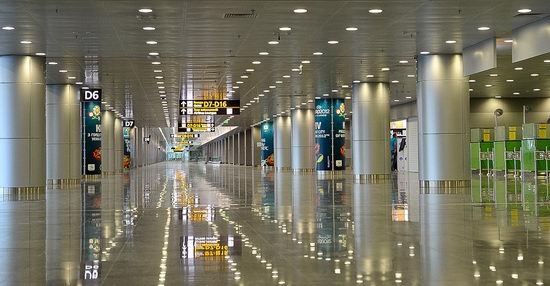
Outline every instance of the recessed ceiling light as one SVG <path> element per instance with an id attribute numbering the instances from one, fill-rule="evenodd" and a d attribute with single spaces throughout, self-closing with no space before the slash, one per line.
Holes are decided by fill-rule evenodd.
<path id="1" fill-rule="evenodd" d="M 240 77 L 244 79 L 249 78 L 248 75 L 241 75 Z"/>
<path id="2" fill-rule="evenodd" d="M 316 100 L 321 99 L 321 97 L 317 97 L 319 96 L 315 97 Z"/>
<path id="3" fill-rule="evenodd" d="M 155 61 L 151 63 L 154 65 L 160 65 L 161 63 L 162 62 Z"/>
<path id="4" fill-rule="evenodd" d="M 27 40 L 23 40 L 19 42 L 22 44 L 32 44 L 32 41 Z"/>
<path id="5" fill-rule="evenodd" d="M 446 43 L 449 44 L 453 44 L 457 42 L 456 40 L 447 40 Z"/>
<path id="6" fill-rule="evenodd" d="M 358 80 L 354 80 L 353 83 L 360 83 L 360 81 Z"/>
<path id="7" fill-rule="evenodd" d="M 349 96 L 345 96 L 345 99 L 349 99 L 348 100 L 352 98 Z"/>
<path id="8" fill-rule="evenodd" d="M 282 84 L 284 82 L 279 80 L 278 80 L 274 83 L 278 84 Z"/>
<path id="9" fill-rule="evenodd" d="M 489 74 L 490 77 L 496 77 L 499 75 L 497 74 Z"/>
<path id="10" fill-rule="evenodd" d="M 359 29 L 356 27 L 348 27 L 347 26 L 346 31 L 356 31 Z"/>
<path id="11" fill-rule="evenodd" d="M 81 87 L 81 89 L 87 90 L 90 88 L 86 86 L 82 86 L 84 87 Z"/>
<path id="12" fill-rule="evenodd" d="M 59 63 L 52 61 L 48 62 L 49 65 L 56 65 Z"/>
<path id="13" fill-rule="evenodd" d="M 414 74 L 408 74 L 407 77 L 412 78 L 416 77 L 415 76 Z"/>
<path id="14" fill-rule="evenodd" d="M 426 51 L 421 51 L 420 54 L 425 55 L 430 54 L 430 52 Z"/>
<path id="15" fill-rule="evenodd" d="M 69 81 L 70 80 L 73 80 L 77 78 L 73 76 L 68 76 Z"/>
<path id="16" fill-rule="evenodd" d="M 411 99 L 413 97 L 409 96 L 406 96 L 406 99 Z"/>
<path id="17" fill-rule="evenodd" d="M 4 30 L 9 30 L 7 31 L 15 30 L 15 27 L 9 26 L 5 26 L 1 28 Z"/>
<path id="18" fill-rule="evenodd" d="M 152 56 L 157 56 L 160 54 L 157 52 L 150 52 L 149 55 Z"/>
<path id="19" fill-rule="evenodd" d="M 257 65 L 261 64 L 261 62 L 259 61 L 253 61 L 252 64 Z"/>
<path id="20" fill-rule="evenodd" d="M 243 84 L 245 82 L 241 81 L 237 81 L 236 84 Z"/>
<path id="21" fill-rule="evenodd" d="M 392 100 L 395 102 L 399 102 L 401 100 L 397 99 Z"/>
<path id="22" fill-rule="evenodd" d="M 469 89 L 470 92 L 474 91 L 474 89 L 470 88 Z"/>
<path id="23" fill-rule="evenodd" d="M 291 31 L 291 28 L 289 27 L 280 27 L 279 30 L 282 31 Z"/>
<path id="24" fill-rule="evenodd" d="M 540 75 L 536 73 L 532 73 L 532 74 L 529 75 L 533 77 L 537 77 Z"/>
<path id="25" fill-rule="evenodd" d="M 342 88 L 349 88 L 349 86 L 347 85 L 342 85 Z"/>
<path id="26" fill-rule="evenodd" d="M 503 41 L 506 43 L 513 43 L 513 40 L 511 39 L 507 39 Z"/>
<path id="27" fill-rule="evenodd" d="M 324 97 L 328 97 L 330 95 L 328 93 L 324 93 L 323 96 Z"/>
<path id="28" fill-rule="evenodd" d="M 512 79 L 507 79 L 506 82 L 514 82 L 514 80 Z"/>
<path id="29" fill-rule="evenodd" d="M 340 42 L 335 40 L 334 40 L 330 40 L 329 39 L 328 44 L 337 44 Z"/>
<path id="30" fill-rule="evenodd" d="M 68 71 L 64 69 L 59 70 L 60 73 L 67 73 Z"/>
<path id="31" fill-rule="evenodd" d="M 155 76 L 155 79 L 162 79 L 165 77 L 161 76 Z"/>
<path id="32" fill-rule="evenodd" d="M 311 62 L 308 60 L 302 60 L 301 63 L 304 64 L 308 64 Z"/>
<path id="33" fill-rule="evenodd" d="M 370 74 L 365 77 L 369 78 L 373 78 L 375 76 L 371 74 Z"/>
<path id="34" fill-rule="evenodd" d="M 271 89 L 275 89 L 277 87 L 273 85 L 272 85 L 268 87 Z"/>
<path id="35" fill-rule="evenodd" d="M 263 90 L 264 93 L 268 93 L 271 91 L 268 89 Z"/>
<path id="36" fill-rule="evenodd" d="M 378 14 L 383 12 L 383 10 L 381 9 L 370 9 L 368 12 L 372 14 Z"/>
<path id="37" fill-rule="evenodd" d="M 152 31 L 156 29 L 156 28 L 151 26 L 148 26 L 141 28 L 146 31 Z"/>
<path id="38" fill-rule="evenodd" d="M 284 75 L 281 77 L 285 78 L 289 78 L 292 76 L 288 75 Z"/>
<path id="39" fill-rule="evenodd" d="M 161 70 L 154 70 L 154 73 L 160 73 L 163 71 Z"/>
<path id="40" fill-rule="evenodd" d="M 492 85 L 490 84 L 486 84 L 485 87 L 492 87 Z"/>
<path id="41" fill-rule="evenodd" d="M 37 56 L 46 56 L 46 53 L 42 52 L 38 52 L 34 54 Z"/>
<path id="42" fill-rule="evenodd" d="M 239 89 L 241 87 L 237 86 L 233 86 L 233 89 Z"/>
<path id="43" fill-rule="evenodd" d="M 516 11 L 519 13 L 528 13 L 532 12 L 532 10 L 527 8 L 523 8 Z"/>
<path id="44" fill-rule="evenodd" d="M 262 94 L 258 94 L 259 97 L 264 97 L 266 95 Z"/>
<path id="45" fill-rule="evenodd" d="M 339 91 L 335 89 L 333 89 L 332 88 L 331 92 L 335 93 Z"/>
<path id="46" fill-rule="evenodd" d="M 165 89 L 165 87 L 163 86 L 158 86 L 158 89 Z"/>
<path id="47" fill-rule="evenodd" d="M 264 52 L 266 51 L 262 52 L 259 52 L 259 55 L 269 55 L 269 52 Z"/>
<path id="48" fill-rule="evenodd" d="M 81 85 L 84 83 L 82 82 L 75 82 L 76 85 Z"/>
<path id="49" fill-rule="evenodd" d="M 381 71 L 388 71 L 391 69 L 388 67 L 383 67 L 385 68 L 381 68 Z"/>
<path id="50" fill-rule="evenodd" d="M 392 80 L 391 83 L 399 83 L 399 81 L 397 80 Z"/>
<path id="51" fill-rule="evenodd" d="M 490 27 L 483 26 L 481 27 L 476 28 L 480 31 L 485 31 L 490 30 Z"/>
<path id="52" fill-rule="evenodd" d="M 292 68 L 291 71 L 295 72 L 299 72 L 301 70 L 298 68 Z"/>
<path id="53" fill-rule="evenodd" d="M 536 92 L 542 90 L 539 88 L 535 88 L 532 90 Z"/>
<path id="54" fill-rule="evenodd" d="M 518 71 L 523 70 L 523 67 L 515 67 L 514 70 Z"/>
<path id="55" fill-rule="evenodd" d="M 279 41 L 273 40 L 271 41 L 270 41 L 267 43 L 271 45 L 275 45 L 279 44 Z"/>
<path id="56" fill-rule="evenodd" d="M 296 8 L 298 9 L 294 9 L 293 12 L 299 14 L 307 13 L 308 11 L 307 9 L 301 8 Z"/>
<path id="57" fill-rule="evenodd" d="M 255 70 L 251 68 L 244 70 L 247 72 L 254 72 Z"/>
<path id="58" fill-rule="evenodd" d="M 151 45 L 155 45 L 159 42 L 155 41 L 151 41 L 153 40 L 149 41 L 146 41 L 146 44 Z"/>
<path id="59" fill-rule="evenodd" d="M 497 99 L 503 98 L 501 97 L 503 96 L 498 95 L 494 97 Z"/>
<path id="60" fill-rule="evenodd" d="M 158 94 L 163 94 L 167 92 L 163 90 L 162 90 L 157 91 L 160 93 Z"/>
<path id="61" fill-rule="evenodd" d="M 400 60 L 399 63 L 403 64 L 407 64 L 408 62 L 408 60 Z"/>
<path id="62" fill-rule="evenodd" d="M 513 95 L 519 95 L 521 93 L 519 92 L 513 92 Z"/>
<path id="63" fill-rule="evenodd" d="M 149 8 L 142 8 L 138 10 L 140 13 L 149 13 L 153 12 L 153 10 Z"/>
<path id="64" fill-rule="evenodd" d="M 165 83 L 163 81 L 159 81 L 155 83 L 161 85 Z"/>
<path id="65" fill-rule="evenodd" d="M 323 53 L 321 52 L 314 52 L 313 55 L 318 55 L 316 56 L 323 55 Z"/>

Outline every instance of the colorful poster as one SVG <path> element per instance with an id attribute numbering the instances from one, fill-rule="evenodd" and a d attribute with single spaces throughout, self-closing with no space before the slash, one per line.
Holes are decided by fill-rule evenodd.
<path id="1" fill-rule="evenodd" d="M 328 170 L 332 170 L 332 136 L 331 132 L 332 128 L 331 107 L 331 99 L 320 99 L 315 101 L 315 139 L 316 143 L 315 147 L 316 165 L 316 169 L 325 171 Z"/>
<path id="2" fill-rule="evenodd" d="M 123 160 L 123 168 L 126 169 L 130 169 L 131 165 L 131 136 L 130 138 L 131 128 L 129 127 L 124 127 L 123 130 L 124 149 Z"/>
<path id="3" fill-rule="evenodd" d="M 84 161 L 82 165 L 84 175 L 97 175 L 101 174 L 101 101 L 84 101 L 82 104 L 82 114 L 83 130 L 82 134 L 83 138 L 83 159 Z"/>
<path id="4" fill-rule="evenodd" d="M 274 137 L 273 122 L 269 121 L 262 124 L 261 127 L 261 166 L 274 166 Z"/>
<path id="5" fill-rule="evenodd" d="M 334 170 L 345 170 L 345 143 L 346 139 L 345 116 L 346 111 L 345 106 L 344 99 L 332 99 L 332 107 L 333 124 L 332 135 L 333 139 L 334 161 Z"/>

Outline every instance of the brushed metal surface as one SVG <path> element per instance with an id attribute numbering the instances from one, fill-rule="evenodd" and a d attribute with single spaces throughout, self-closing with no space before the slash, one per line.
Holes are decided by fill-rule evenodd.
<path id="1" fill-rule="evenodd" d="M 3 108 L 0 114 L 0 159 L 0 187 L 7 188 L 18 187 L 43 187 L 46 183 L 45 129 L 46 122 L 45 109 L 45 85 L 44 68 L 45 62 L 43 58 L 27 56 L 0 56 L 0 104 Z"/>
<path id="2" fill-rule="evenodd" d="M 292 121 L 290 116 L 283 116 L 275 118 L 274 123 L 274 145 L 275 167 L 278 168 L 290 168 L 292 164 L 291 157 L 291 143 L 292 125 Z"/>
<path id="3" fill-rule="evenodd" d="M 123 127 L 123 122 L 120 118 L 116 118 L 114 122 L 114 168 L 116 172 L 121 172 L 123 168 L 122 164 L 124 153 L 123 155 L 124 150 Z"/>
<path id="4" fill-rule="evenodd" d="M 64 180 L 79 179 L 81 176 L 81 164 L 82 160 L 81 147 L 81 128 L 79 92 L 78 86 L 72 85 L 64 84 L 62 85 L 47 85 L 46 90 L 46 158 L 47 166 L 46 171 L 48 180 Z"/>
<path id="5" fill-rule="evenodd" d="M 353 166 L 353 174 L 358 175 L 381 174 L 389 174 L 391 167 L 390 162 L 389 139 L 389 118 L 390 100 L 389 85 L 386 83 L 359 83 L 353 85 L 352 110 L 352 145 L 351 143 Z"/>
<path id="6" fill-rule="evenodd" d="M 513 30 L 512 37 L 513 37 L 512 60 L 513 63 L 519 62 L 531 58 L 548 53 L 550 53 L 550 15 L 544 18 Z"/>
<path id="7" fill-rule="evenodd" d="M 114 116 L 113 112 L 109 111 L 102 112 L 101 125 L 102 137 L 101 144 L 102 172 L 115 172 L 114 151 Z"/>
<path id="8" fill-rule="evenodd" d="M 477 73 L 492 69 L 497 67 L 497 57 L 496 42 L 496 38 L 489 38 L 471 46 L 464 48 L 463 52 L 464 76 L 468 76 Z"/>
<path id="9" fill-rule="evenodd" d="M 469 178 L 469 106 L 468 83 L 463 75 L 461 55 L 427 55 L 419 57 L 418 72 L 419 76 L 417 86 L 418 93 L 419 147 L 419 180 L 430 181 L 464 180 Z"/>
<path id="10" fill-rule="evenodd" d="M 315 152 L 314 148 L 315 144 L 314 137 L 314 127 L 315 121 L 313 109 L 297 109 L 292 111 L 291 126 L 292 131 L 291 140 L 291 167 L 296 170 L 301 169 L 310 169 L 315 168 Z"/>

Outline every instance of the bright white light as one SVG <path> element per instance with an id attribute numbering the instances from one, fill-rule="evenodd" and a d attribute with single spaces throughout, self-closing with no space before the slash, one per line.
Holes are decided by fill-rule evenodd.
<path id="1" fill-rule="evenodd" d="M 447 40 L 446 43 L 449 44 L 453 44 L 457 42 L 456 40 Z"/>
<path id="2" fill-rule="evenodd" d="M 527 8 L 523 8 L 516 11 L 519 13 L 528 13 L 532 12 L 532 10 Z"/>
<path id="3" fill-rule="evenodd" d="M 149 8 L 142 8 L 138 10 L 140 13 L 149 13 L 153 12 L 153 10 Z"/>
<path id="4" fill-rule="evenodd" d="M 337 44 L 340 42 L 335 40 L 334 40 L 330 40 L 326 43 L 331 44 Z"/>
<path id="5" fill-rule="evenodd" d="M 490 30 L 490 27 L 487 27 L 484 26 L 476 28 L 480 31 L 485 31 Z"/>
<path id="6" fill-rule="evenodd" d="M 270 41 L 267 43 L 271 45 L 275 45 L 279 44 L 279 41 L 273 40 L 271 41 Z"/>
<path id="7" fill-rule="evenodd" d="M 299 14 L 307 13 L 308 11 L 307 9 L 303 8 L 296 8 L 298 9 L 294 9 L 293 12 Z"/>
<path id="8" fill-rule="evenodd" d="M 381 9 L 371 9 L 370 8 L 369 13 L 374 14 L 378 14 L 383 12 L 383 10 Z"/>
<path id="9" fill-rule="evenodd" d="M 155 45 L 159 42 L 155 41 L 151 41 L 153 40 L 149 41 L 146 41 L 146 44 L 151 45 Z"/>
<path id="10" fill-rule="evenodd" d="M 323 55 L 323 53 L 321 52 L 314 52 L 313 55 L 318 55 L 316 56 Z"/>
<path id="11" fill-rule="evenodd" d="M 359 29 L 356 27 L 348 27 L 347 26 L 346 31 L 356 31 Z"/>
<path id="12" fill-rule="evenodd" d="M 151 26 L 147 26 L 142 28 L 144 29 L 142 30 L 149 31 L 153 31 L 157 28 Z"/>
<path id="13" fill-rule="evenodd" d="M 269 55 L 269 52 L 259 52 L 259 55 Z"/>
<path id="14" fill-rule="evenodd" d="M 291 28 L 289 27 L 280 27 L 279 30 L 282 31 L 291 31 Z"/>
<path id="15" fill-rule="evenodd" d="M 16 28 L 12 26 L 5 26 L 1 28 L 4 30 L 9 30 L 7 31 L 13 30 Z"/>

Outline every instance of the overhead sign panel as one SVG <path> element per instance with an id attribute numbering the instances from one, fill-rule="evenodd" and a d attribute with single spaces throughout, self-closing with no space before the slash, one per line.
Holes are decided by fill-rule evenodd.
<path id="1" fill-rule="evenodd" d="M 178 132 L 214 132 L 215 130 L 214 123 L 180 123 L 178 126 Z"/>
<path id="2" fill-rule="evenodd" d="M 80 92 L 80 98 L 82 102 L 97 102 L 102 100 L 102 90 L 100 89 L 81 89 Z"/>
<path id="3" fill-rule="evenodd" d="M 240 114 L 240 100 L 180 100 L 180 115 L 236 115 Z"/>

